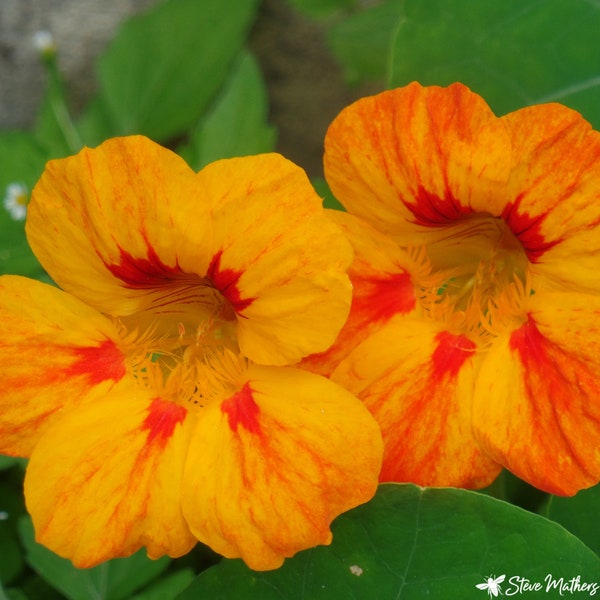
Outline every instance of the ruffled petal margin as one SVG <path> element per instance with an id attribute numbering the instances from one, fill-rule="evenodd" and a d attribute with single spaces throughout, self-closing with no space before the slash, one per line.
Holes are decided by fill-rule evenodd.
<path id="1" fill-rule="evenodd" d="M 104 395 L 120 384 L 126 373 L 124 356 L 118 347 L 118 332 L 110 320 L 70 295 L 50 285 L 22 277 L 6 275 L 0 278 L 0 320 L 3 324 L 3 332 L 0 338 L 0 359 L 3 383 L 0 389 L 0 453 L 13 455 L 28 456 L 39 438 L 50 425 L 67 410 Z"/>
<path id="2" fill-rule="evenodd" d="M 150 290 L 163 287 L 186 273 L 204 274 L 210 260 L 212 235 L 209 214 L 209 204 L 198 186 L 196 174 L 179 156 L 142 136 L 112 138 L 94 149 L 85 148 L 73 157 L 50 161 L 33 191 L 26 224 L 27 237 L 32 249 L 53 280 L 62 288 L 104 313 L 116 315 L 129 315 L 146 307 Z"/>
<path id="3" fill-rule="evenodd" d="M 181 482 L 189 440 L 190 422 L 185 409 L 171 402 L 148 397 L 137 388 L 132 388 L 65 414 L 55 425 L 44 434 L 32 453 L 25 479 L 25 493 L 27 508 L 32 517 L 38 541 L 61 556 L 68 558 L 79 568 L 88 568 L 111 558 L 128 556 L 145 546 L 150 557 L 157 558 L 165 554 L 175 557 L 188 553 L 197 541 L 190 531 L 181 513 L 180 504 Z"/>
<path id="4" fill-rule="evenodd" d="M 577 112 L 558 104 L 549 104 L 523 108 L 502 118 L 508 126 L 511 136 L 513 164 L 507 192 L 506 203 L 502 216 L 521 243 L 531 262 L 536 264 L 536 271 L 561 284 L 600 292 L 597 274 L 597 266 L 600 254 L 600 133 L 592 130 L 591 125 Z"/>
<path id="5" fill-rule="evenodd" d="M 279 568 L 284 559 L 301 550 L 331 541 L 330 523 L 341 513 L 369 500 L 375 494 L 382 453 L 381 435 L 376 424 L 360 401 L 343 389 L 325 378 L 293 368 L 278 368 L 249 365 L 247 383 L 234 395 L 221 404 L 210 406 L 192 434 L 193 439 L 202 441 L 192 443 L 185 471 L 182 499 L 183 512 L 194 534 L 222 555 L 230 558 L 241 557 L 252 569 L 265 570 Z"/>
<path id="6" fill-rule="evenodd" d="M 214 250 L 207 276 L 228 300 L 238 315 L 238 341 L 244 355 L 261 364 L 281 365 L 294 364 L 309 353 L 325 350 L 331 345 L 347 317 L 351 301 L 352 287 L 346 273 L 352 259 L 352 249 L 340 230 L 324 212 L 322 203 L 303 170 L 277 153 L 223 160 L 208 165 L 198 175 L 198 185 L 211 201 L 211 218 L 214 224 Z"/>
<path id="7" fill-rule="evenodd" d="M 380 481 L 411 482 L 426 486 L 453 486 L 471 488 L 481 488 L 492 482 L 501 469 L 500 465 L 487 457 L 473 437 L 471 429 L 471 405 L 476 355 L 473 343 L 463 336 L 443 331 L 432 321 L 398 317 L 385 325 L 356 348 L 339 366 L 332 375 L 332 379 L 343 385 L 363 400 L 381 427 L 384 443 L 384 458 Z"/>
<path id="8" fill-rule="evenodd" d="M 422 86 L 414 82 L 407 86 L 362 99 L 344 109 L 332 123 L 326 135 L 324 164 L 326 178 L 334 194 L 349 212 L 364 219 L 381 231 L 398 236 L 407 235 L 416 241 L 420 226 L 428 231 L 475 212 L 487 212 L 498 217 L 505 205 L 504 188 L 509 174 L 511 150 L 507 126 L 495 116 L 482 98 L 461 84 L 453 84 L 447 88 Z"/>
<path id="9" fill-rule="evenodd" d="M 486 356 L 477 380 L 473 414 L 474 429 L 477 439 L 489 455 L 520 477 L 538 488 L 554 494 L 571 495 L 582 489 L 596 484 L 600 478 L 600 372 L 598 360 L 600 353 L 600 297 L 585 294 L 547 293 L 533 296 L 528 319 L 520 328 L 498 339 Z"/>

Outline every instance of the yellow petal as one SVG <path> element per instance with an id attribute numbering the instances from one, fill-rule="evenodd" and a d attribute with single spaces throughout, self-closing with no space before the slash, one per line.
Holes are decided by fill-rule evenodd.
<path id="1" fill-rule="evenodd" d="M 460 83 L 447 88 L 425 87 L 413 83 L 406 87 L 388 91 L 360 100 L 343 110 L 333 122 L 326 135 L 324 161 L 326 178 L 334 194 L 350 213 L 363 218 L 382 231 L 398 235 L 407 235 L 413 240 L 419 232 L 418 224 L 430 230 L 475 212 L 486 211 L 497 217 L 504 206 L 503 190 L 509 174 L 511 149 L 506 125 L 496 118 L 483 100 Z"/>
<path id="2" fill-rule="evenodd" d="M 95 149 L 85 148 L 75 156 L 49 162 L 44 173 L 33 191 L 28 213 L 26 229 L 29 242 L 35 254 L 53 279 L 62 287 L 103 312 L 122 315 L 131 314 L 145 305 L 149 289 L 170 283 L 184 272 L 203 274 L 209 263 L 211 235 L 208 204 L 197 184 L 196 175 L 181 158 L 170 151 L 141 136 L 110 139 Z"/>
<path id="3" fill-rule="evenodd" d="M 352 261 L 352 250 L 340 230 L 323 211 L 321 201 L 302 170 L 278 154 L 263 155 L 218 161 L 204 168 L 198 175 L 199 186 L 211 200 L 215 248 L 207 276 L 229 301 L 238 314 L 238 340 L 242 352 L 254 361 L 265 364 L 293 364 L 309 353 L 325 350 L 332 344 L 349 311 L 352 289 L 346 271 Z"/>
<path id="4" fill-rule="evenodd" d="M 108 314 L 124 316 L 163 305 L 164 298 L 180 298 L 179 290 L 213 286 L 226 298 L 237 315 L 240 348 L 249 358 L 267 364 L 293 364 L 309 353 L 323 350 L 332 344 L 348 313 L 351 299 L 351 285 L 345 272 L 352 259 L 351 248 L 339 230 L 325 215 L 319 199 L 302 170 L 279 155 L 271 154 L 218 161 L 195 175 L 179 157 L 142 136 L 110 139 L 94 150 L 85 149 L 76 156 L 51 162 L 33 192 L 27 224 L 28 239 L 36 255 L 57 283 L 92 306 Z"/>
<path id="5" fill-rule="evenodd" d="M 118 333 L 110 320 L 68 294 L 52 286 L 21 277 L 7 275 L 0 278 L 0 319 L 3 324 L 3 332 L 0 338 L 0 359 L 3 383 L 0 389 L 0 453 L 28 456 L 40 436 L 62 412 L 98 396 L 102 396 L 115 387 L 125 375 L 124 357 L 117 345 Z"/>
<path id="6" fill-rule="evenodd" d="M 597 363 L 600 352 L 600 297 L 580 294 L 539 294 L 532 296 L 529 320 L 515 331 L 498 339 L 487 355 L 478 378 L 474 408 L 474 428 L 477 438 L 489 454 L 517 475 L 540 489 L 556 494 L 571 495 L 600 481 L 600 370 Z"/>
<path id="7" fill-rule="evenodd" d="M 356 348 L 340 365 L 332 375 L 332 379 L 345 386 L 363 400 L 381 427 L 384 443 L 384 458 L 380 481 L 412 482 L 426 486 L 452 486 L 478 488 L 489 484 L 499 473 L 500 467 L 483 453 L 471 433 L 471 409 L 474 375 L 477 357 L 473 343 L 463 336 L 441 331 L 440 326 L 431 321 L 397 317 L 385 325 Z"/>
<path id="8" fill-rule="evenodd" d="M 503 120 L 509 127 L 512 139 L 513 161 L 504 218 L 527 252 L 530 261 L 537 263 L 537 270 L 555 281 L 568 285 L 573 282 L 599 292 L 597 268 L 600 251 L 599 233 L 600 213 L 600 136 L 578 113 L 558 104 L 550 104 L 525 108 L 505 116 Z"/>
<path id="9" fill-rule="evenodd" d="M 178 405 L 156 398 L 152 401 L 134 388 L 68 413 L 41 438 L 33 453 L 27 469 L 25 484 L 26 503 L 35 527 L 37 540 L 61 556 L 70 559 L 78 568 L 87 568 L 109 559 L 126 556 L 145 546 L 150 557 L 155 558 L 165 554 L 176 557 L 187 553 L 196 542 L 183 519 L 180 508 L 180 494 L 182 475 L 189 439 L 187 411 Z"/>
<path id="10" fill-rule="evenodd" d="M 354 249 L 354 260 L 349 270 L 349 274 L 353 288 L 352 304 L 349 316 L 332 347 L 325 352 L 312 355 L 302 362 L 302 366 L 314 372 L 328 376 L 335 368 L 357 345 L 394 316 L 413 312 L 417 305 L 414 277 L 422 274 L 427 267 L 423 256 L 412 255 L 400 247 L 387 236 L 379 232 L 364 221 L 344 212 L 338 211 L 329 211 L 330 216 L 342 229 Z"/>
<path id="11" fill-rule="evenodd" d="M 263 570 L 277 568 L 288 557 L 303 549 L 331 542 L 330 523 L 339 514 L 370 499 L 375 493 L 382 452 L 380 433 L 374 421 L 361 403 L 346 391 L 324 378 L 297 369 L 250 365 L 248 372 L 248 381 L 239 391 L 220 405 L 210 407 L 192 435 L 199 441 L 192 445 L 186 467 L 182 504 L 184 513 L 191 529 L 198 538 L 226 557 L 241 557 L 252 569 Z"/>

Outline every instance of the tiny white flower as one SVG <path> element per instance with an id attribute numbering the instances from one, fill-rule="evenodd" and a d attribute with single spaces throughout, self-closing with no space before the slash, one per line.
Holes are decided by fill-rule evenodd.
<path id="1" fill-rule="evenodd" d="M 350 572 L 355 575 L 357 576 L 361 576 L 363 573 L 363 569 L 358 565 L 351 565 L 349 568 Z"/>
<path id="2" fill-rule="evenodd" d="M 51 32 L 46 30 L 39 30 L 34 33 L 32 39 L 35 49 L 43 55 L 53 55 L 56 51 L 56 47 L 55 43 L 54 38 Z"/>
<path id="3" fill-rule="evenodd" d="M 9 184 L 6 189 L 4 200 L 4 206 L 14 220 L 21 221 L 25 219 L 27 211 L 27 207 L 29 200 L 29 192 L 26 186 L 22 183 L 15 182 Z"/>
<path id="4" fill-rule="evenodd" d="M 9 513 L 5 511 L 0 511 L 0 520 L 7 520 L 9 517 Z"/>

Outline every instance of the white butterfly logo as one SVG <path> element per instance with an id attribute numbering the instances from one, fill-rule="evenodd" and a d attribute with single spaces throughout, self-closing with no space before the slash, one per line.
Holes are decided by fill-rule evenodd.
<path id="1" fill-rule="evenodd" d="M 481 590 L 487 590 L 489 597 L 497 597 L 502 594 L 500 585 L 505 579 L 505 575 L 502 575 L 496 578 L 492 576 L 487 577 L 485 583 L 476 584 L 476 587 Z"/>

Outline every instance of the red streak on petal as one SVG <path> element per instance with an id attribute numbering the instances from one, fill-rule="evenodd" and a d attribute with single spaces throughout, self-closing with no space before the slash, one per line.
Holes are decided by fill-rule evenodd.
<path id="1" fill-rule="evenodd" d="M 95 385 L 107 380 L 118 381 L 125 375 L 126 371 L 124 357 L 120 350 L 112 340 L 105 340 L 100 346 L 75 348 L 73 350 L 77 360 L 63 372 L 66 377 L 74 377 L 82 375 L 87 375 L 90 384 Z"/>
<path id="2" fill-rule="evenodd" d="M 416 304 L 416 299 L 414 289 L 410 275 L 406 272 L 402 272 L 369 278 L 365 277 L 351 277 L 355 292 L 351 311 L 368 315 L 370 321 L 385 322 L 395 315 L 408 313 L 413 310 Z"/>
<path id="3" fill-rule="evenodd" d="M 456 199 L 449 194 L 445 198 L 441 198 L 419 186 L 417 193 L 415 203 L 405 202 L 408 209 L 412 212 L 415 217 L 415 224 L 431 227 L 435 227 L 445 225 L 474 213 L 470 206 L 464 206 Z"/>
<path id="4" fill-rule="evenodd" d="M 173 282 L 181 277 L 182 271 L 177 267 L 169 267 L 163 263 L 151 245 L 147 243 L 147 258 L 135 258 L 121 248 L 120 251 L 119 263 L 111 264 L 105 263 L 106 266 L 113 275 L 125 283 L 127 288 L 134 289 L 145 289 L 155 287 Z"/>
<path id="5" fill-rule="evenodd" d="M 242 298 L 237 285 L 242 272 L 231 269 L 221 269 L 221 265 L 222 251 L 218 251 L 213 257 L 207 271 L 207 276 L 212 282 L 215 288 L 226 298 L 237 313 L 240 313 L 253 303 L 256 298 Z"/>
<path id="6" fill-rule="evenodd" d="M 509 342 L 509 347 L 518 353 L 521 361 L 526 368 L 533 367 L 540 372 L 545 371 L 547 377 L 553 376 L 556 370 L 556 364 L 548 355 L 546 348 L 548 344 L 548 340 L 541 334 L 533 319 L 529 317 L 527 322 L 512 333 Z M 542 366 L 546 363 L 546 367 Z"/>
<path id="7" fill-rule="evenodd" d="M 561 241 L 560 239 L 552 240 L 546 240 L 540 231 L 545 215 L 542 215 L 535 218 L 525 213 L 518 213 L 518 199 L 515 203 L 511 203 L 507 205 L 503 212 L 502 217 L 522 245 L 529 259 L 533 263 L 539 262 L 542 255 Z"/>
<path id="8" fill-rule="evenodd" d="M 176 426 L 184 421 L 187 415 L 187 410 L 183 407 L 175 403 L 155 397 L 152 401 L 148 410 L 148 414 L 142 425 L 142 430 L 148 430 L 148 443 L 156 443 L 162 447 L 164 447 L 173 434 Z"/>
<path id="9" fill-rule="evenodd" d="M 221 411 L 227 415 L 230 429 L 235 432 L 237 432 L 239 424 L 251 433 L 259 435 L 261 431 L 258 415 L 260 414 L 260 409 L 254 400 L 250 386 L 247 382 L 241 390 L 225 401 L 221 405 Z"/>
<path id="10" fill-rule="evenodd" d="M 434 380 L 439 380 L 446 376 L 455 377 L 466 360 L 472 356 L 476 347 L 475 343 L 462 335 L 455 335 L 448 332 L 441 332 L 436 335 L 437 346 L 432 356 L 433 369 L 432 373 Z"/>

